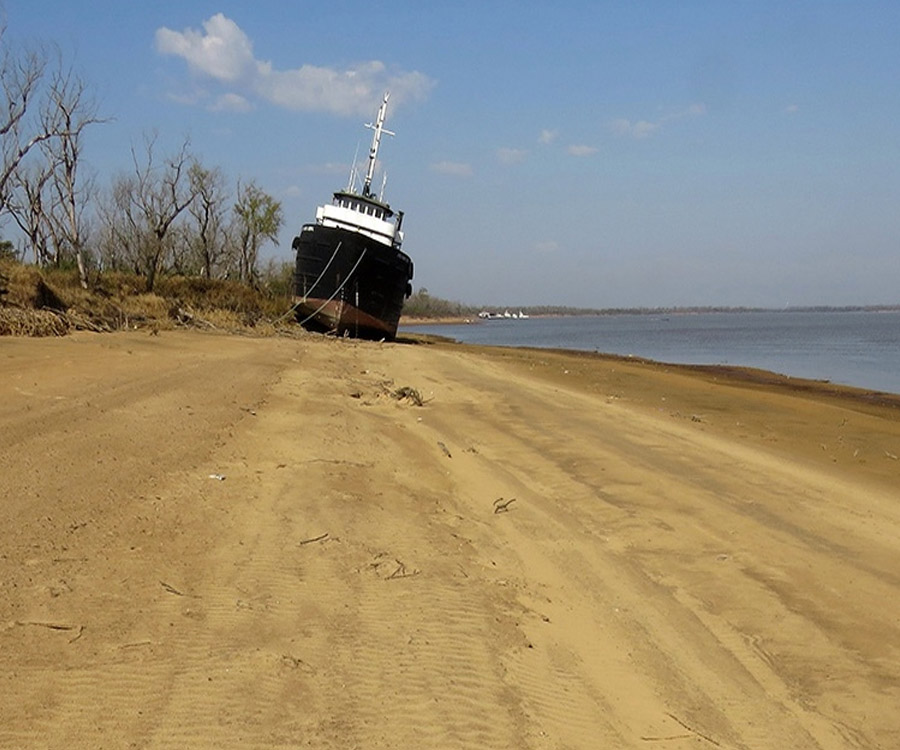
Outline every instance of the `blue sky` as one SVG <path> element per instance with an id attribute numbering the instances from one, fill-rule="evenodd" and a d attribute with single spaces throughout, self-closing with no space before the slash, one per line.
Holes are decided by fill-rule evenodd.
<path id="1" fill-rule="evenodd" d="M 162 146 L 173 149 L 187 135 L 206 166 L 220 166 L 231 179 L 253 179 L 283 203 L 286 222 L 278 247 L 269 246 L 264 254 L 289 261 L 291 238 L 335 189 L 344 188 L 356 148 L 364 156 L 377 103 L 384 89 L 392 90 L 387 126 L 398 134 L 382 143 L 381 160 L 388 175 L 386 199 L 404 214 L 405 248 L 416 264 L 415 284 L 439 296 L 474 304 L 612 307 L 690 305 L 832 305 L 900 303 L 900 2 L 725 2 L 490 2 L 166 2 L 5 0 L 8 42 L 55 42 L 92 88 L 110 122 L 94 129 L 85 155 L 103 185 L 129 165 L 130 147 L 156 128 Z"/>

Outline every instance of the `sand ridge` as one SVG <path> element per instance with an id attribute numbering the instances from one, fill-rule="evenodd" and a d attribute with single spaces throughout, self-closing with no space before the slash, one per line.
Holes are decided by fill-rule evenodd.
<path id="1" fill-rule="evenodd" d="M 0 342 L 0 519 L 5 530 L 0 562 L 0 747 L 529 747 L 887 748 L 900 745 L 900 613 L 898 464 L 900 425 L 891 402 L 880 404 L 652 365 L 557 353 L 313 339 L 259 339 L 165 332 Z M 417 389 L 425 405 L 395 397 L 401 385 Z"/>

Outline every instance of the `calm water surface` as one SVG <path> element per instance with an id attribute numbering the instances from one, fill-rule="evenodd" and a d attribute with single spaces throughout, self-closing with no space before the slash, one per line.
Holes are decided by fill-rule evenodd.
<path id="1" fill-rule="evenodd" d="M 467 343 L 501 346 L 559 348 L 638 356 L 664 362 L 684 364 L 724 364 L 754 367 L 796 377 L 815 379 L 900 394 L 900 312 L 756 312 L 653 315 L 617 315 L 493 320 L 467 325 L 408 326 L 400 331 L 440 334 Z"/>

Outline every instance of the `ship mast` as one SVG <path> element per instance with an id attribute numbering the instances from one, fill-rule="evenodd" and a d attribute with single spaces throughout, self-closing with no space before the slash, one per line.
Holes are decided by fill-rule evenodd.
<path id="1" fill-rule="evenodd" d="M 374 174 L 377 156 L 378 151 L 382 134 L 395 135 L 392 131 L 387 130 L 383 126 L 385 118 L 387 104 L 389 97 L 389 92 L 385 92 L 382 103 L 378 111 L 375 125 L 367 122 L 366 127 L 374 130 L 373 140 L 370 148 L 368 164 L 363 190 L 363 197 L 374 197 L 371 191 L 371 184 Z"/>

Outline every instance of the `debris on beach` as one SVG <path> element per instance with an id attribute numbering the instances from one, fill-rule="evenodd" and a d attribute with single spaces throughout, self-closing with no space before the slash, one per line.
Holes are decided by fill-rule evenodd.
<path id="1" fill-rule="evenodd" d="M 493 504 L 494 510 L 494 514 L 496 514 L 509 511 L 509 507 L 512 503 L 516 501 L 516 498 L 512 498 L 508 500 L 504 500 L 504 498 L 500 497 L 495 500 Z"/>
<path id="2" fill-rule="evenodd" d="M 418 390 L 409 386 L 403 386 L 391 392 L 391 396 L 397 400 L 407 400 L 419 407 L 423 406 L 425 402 Z"/>

